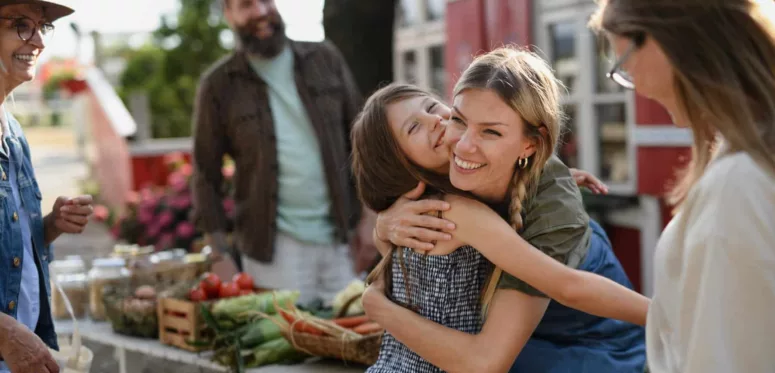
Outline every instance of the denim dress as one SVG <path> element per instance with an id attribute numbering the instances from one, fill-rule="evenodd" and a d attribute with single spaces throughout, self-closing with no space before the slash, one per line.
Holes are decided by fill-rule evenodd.
<path id="1" fill-rule="evenodd" d="M 595 316 L 561 305 L 552 299 L 541 321 L 515 361 L 509 373 L 643 373 L 646 360 L 645 349 L 645 331 L 643 327 L 622 321 Z M 604 230 L 594 220 L 589 221 L 592 231 L 591 242 L 586 257 L 578 269 L 598 274 L 631 289 L 632 285 L 618 260 L 613 253 L 611 244 Z"/>

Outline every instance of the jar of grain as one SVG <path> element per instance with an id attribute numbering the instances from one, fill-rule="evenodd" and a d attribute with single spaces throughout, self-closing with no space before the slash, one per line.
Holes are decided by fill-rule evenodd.
<path id="1" fill-rule="evenodd" d="M 80 258 L 73 258 L 69 257 L 66 259 L 52 262 L 50 266 L 51 298 L 51 309 L 53 317 L 58 320 L 70 318 L 62 294 L 56 289 L 57 283 L 61 286 L 63 291 L 69 300 L 73 309 L 74 317 L 81 318 L 85 317 L 88 304 L 88 286 L 87 275 L 84 263 Z"/>
<path id="2" fill-rule="evenodd" d="M 96 321 L 103 321 L 107 319 L 102 297 L 104 287 L 108 285 L 113 286 L 117 286 L 128 285 L 130 277 L 130 272 L 126 267 L 126 261 L 122 258 L 102 258 L 93 260 L 92 267 L 88 274 L 89 288 L 89 312 L 92 319 Z"/>

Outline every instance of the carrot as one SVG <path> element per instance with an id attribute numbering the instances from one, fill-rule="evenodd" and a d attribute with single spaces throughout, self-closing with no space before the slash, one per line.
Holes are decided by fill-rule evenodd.
<path id="1" fill-rule="evenodd" d="M 365 323 L 353 328 L 353 331 L 359 334 L 364 335 L 375 333 L 380 331 L 384 329 L 377 323 L 372 321 Z"/>
<path id="2" fill-rule="evenodd" d="M 369 321 L 368 316 L 364 315 L 358 316 L 343 317 L 332 320 L 333 322 L 342 327 L 349 328 L 353 328 Z"/>
<path id="3" fill-rule="evenodd" d="M 295 331 L 316 335 L 322 335 L 325 333 L 323 331 L 304 321 L 303 319 L 295 317 L 288 312 L 282 309 L 277 309 L 282 316 Z"/>

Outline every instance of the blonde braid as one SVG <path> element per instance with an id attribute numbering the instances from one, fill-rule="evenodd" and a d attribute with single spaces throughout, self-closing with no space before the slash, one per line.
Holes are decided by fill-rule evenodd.
<path id="1" fill-rule="evenodd" d="M 515 170 L 510 187 L 511 195 L 511 200 L 509 206 L 509 213 L 512 228 L 518 232 L 523 226 L 523 221 L 521 213 L 523 209 L 523 203 L 527 195 L 527 184 L 530 173 L 528 169 L 522 170 Z M 497 285 L 502 275 L 502 269 L 499 267 L 495 267 L 486 284 L 482 299 L 482 313 L 484 317 L 495 293 L 497 289 Z"/>

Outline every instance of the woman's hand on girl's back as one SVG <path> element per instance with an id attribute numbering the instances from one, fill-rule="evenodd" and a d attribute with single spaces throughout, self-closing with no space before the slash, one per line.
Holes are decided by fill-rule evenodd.
<path id="1" fill-rule="evenodd" d="M 420 182 L 416 188 L 402 196 L 389 208 L 379 213 L 375 227 L 377 239 L 386 242 L 392 242 L 395 246 L 406 247 L 420 251 L 428 251 L 434 248 L 433 242 L 452 240 L 451 234 L 447 233 L 455 230 L 455 224 L 448 220 L 427 215 L 427 213 L 439 211 L 447 211 L 450 207 L 449 203 L 441 200 L 429 199 L 417 200 L 424 192 L 425 184 Z"/>

